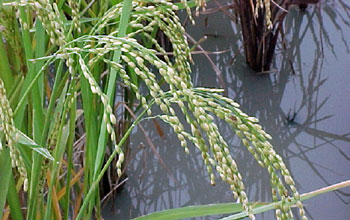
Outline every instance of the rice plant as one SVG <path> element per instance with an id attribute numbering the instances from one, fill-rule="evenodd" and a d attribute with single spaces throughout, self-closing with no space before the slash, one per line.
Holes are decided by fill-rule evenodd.
<path id="1" fill-rule="evenodd" d="M 280 0 L 276 1 L 266 0 L 252 0 L 248 1 L 244 0 L 235 0 L 236 8 L 236 12 L 240 19 L 240 25 L 242 29 L 243 41 L 244 50 L 247 64 L 254 70 L 258 72 L 266 72 L 270 71 L 278 39 L 280 34 L 283 36 L 283 23 L 286 16 L 291 5 L 298 5 L 301 7 L 307 7 L 307 4 L 317 4 L 320 0 L 305 0 L 301 1 L 295 0 Z"/>
<path id="2" fill-rule="evenodd" d="M 222 89 L 194 88 L 190 76 L 192 60 L 184 29 L 176 12 L 180 8 L 186 8 L 191 17 L 190 5 L 204 6 L 204 1 L 173 3 L 167 0 L 79 1 L 66 0 L 54 1 L 45 0 L 7 1 L 0 1 L 0 58 L 0 100 L 1 158 L 10 155 L 13 169 L 7 175 L 7 188 L 0 198 L 0 205 L 5 204 L 5 212 L 0 212 L 0 217 L 16 219 L 101 219 L 100 184 L 107 170 L 113 171 L 119 179 L 124 173 L 123 163 L 127 158 L 128 139 L 133 128 L 142 120 L 158 118 L 171 126 L 179 139 L 179 145 L 188 153 L 188 140 L 200 150 L 213 186 L 216 180 L 216 173 L 229 185 L 235 199 L 242 203 L 243 210 L 251 219 L 255 219 L 252 207 L 248 200 L 238 167 L 230 152 L 230 146 L 221 135 L 214 119 L 218 118 L 229 124 L 255 159 L 270 175 L 273 199 L 276 204 L 276 219 L 294 219 L 289 203 L 294 199 L 302 220 L 307 219 L 294 180 L 282 159 L 274 150 L 269 141 L 272 137 L 264 131 L 257 118 L 249 116 L 241 111 L 238 103 L 221 95 Z M 155 37 L 160 31 L 170 40 L 174 56 L 170 57 Z M 179 108 L 186 121 L 181 123 L 174 108 Z M 152 115 L 153 108 L 161 109 L 162 115 Z M 129 120 L 124 128 L 119 128 L 125 119 Z M 129 109 L 137 117 L 133 118 L 125 110 Z M 126 107 L 120 110 L 120 103 L 124 103 Z M 140 88 L 147 88 L 146 92 Z"/>

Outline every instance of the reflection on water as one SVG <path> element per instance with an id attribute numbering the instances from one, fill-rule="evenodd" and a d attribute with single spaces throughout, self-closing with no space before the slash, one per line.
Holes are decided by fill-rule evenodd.
<path id="1" fill-rule="evenodd" d="M 206 34 L 209 38 L 202 45 L 207 51 L 220 51 L 228 49 L 229 52 L 210 56 L 222 73 L 226 86 L 228 96 L 241 103 L 242 110 L 259 118 L 263 126 L 274 138 L 272 142 L 290 169 L 302 193 L 342 181 L 350 178 L 350 118 L 348 114 L 350 107 L 350 61 L 349 39 L 350 4 L 339 0 L 323 2 L 319 7 L 311 7 L 304 14 L 293 9 L 285 22 L 285 36 L 278 46 L 274 66 L 276 73 L 257 75 L 248 69 L 242 56 L 240 35 L 234 23 L 230 20 L 234 15 L 228 16 L 222 13 L 203 15 L 197 22 L 197 27 L 188 27 L 189 34 L 197 40 Z M 165 164 L 161 163 L 138 129 L 132 139 L 133 163 L 128 165 L 128 181 L 112 203 L 108 204 L 105 209 L 105 219 L 128 219 L 156 211 L 191 205 L 229 202 L 233 201 L 229 188 L 219 180 L 216 186 L 211 186 L 200 153 L 193 148 L 190 155 L 186 155 L 168 126 L 161 124 L 165 137 L 159 137 L 152 120 L 142 124 Z M 222 134 L 230 144 L 247 188 L 247 192 L 251 201 L 271 201 L 268 172 L 259 167 L 253 158 L 233 134 L 229 127 L 218 121 Z M 310 219 L 320 220 L 327 219 L 350 219 L 350 191 L 345 189 L 306 201 L 306 209 Z M 220 87 L 212 66 L 204 56 L 194 55 L 195 61 L 193 80 L 197 86 Z M 258 219 L 272 219 L 272 212 L 258 217 Z"/>

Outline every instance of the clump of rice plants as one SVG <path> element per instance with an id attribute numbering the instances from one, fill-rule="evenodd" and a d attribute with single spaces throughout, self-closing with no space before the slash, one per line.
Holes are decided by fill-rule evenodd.
<path id="1" fill-rule="evenodd" d="M 192 59 L 184 30 L 176 13 L 180 6 L 166 0 L 84 1 L 68 1 L 29 0 L 24 1 L 0 1 L 1 21 L 0 62 L 0 120 L 2 148 L 9 148 L 13 166 L 12 181 L 2 199 L 7 198 L 3 215 L 6 220 L 11 215 L 13 219 L 82 219 L 101 218 L 100 195 L 100 182 L 110 165 L 120 178 L 123 173 L 123 163 L 126 158 L 126 143 L 133 128 L 146 116 L 159 118 L 171 126 L 185 152 L 189 152 L 187 141 L 192 142 L 200 150 L 212 184 L 215 184 L 215 170 L 230 187 L 235 198 L 242 203 L 244 210 L 251 219 L 255 218 L 246 194 L 241 174 L 227 144 L 214 121 L 215 116 L 231 125 L 232 131 L 236 134 L 262 167 L 266 168 L 271 180 L 273 200 L 282 202 L 276 207 L 276 218 L 281 219 L 292 219 L 292 213 L 288 202 L 294 197 L 302 219 L 307 219 L 292 177 L 281 157 L 277 155 L 269 141 L 272 137 L 263 130 L 257 119 L 242 112 L 236 102 L 221 95 L 221 89 L 194 88 L 190 76 Z M 137 115 L 125 130 L 120 131 L 118 125 L 122 119 L 115 113 L 119 94 L 127 95 L 124 100 L 129 108 Z M 157 31 L 164 33 L 171 43 L 174 56 L 170 58 L 155 38 Z M 190 129 L 186 131 L 173 107 L 179 106 Z M 161 109 L 162 115 L 151 115 L 154 107 Z M 147 89 L 146 94 L 139 89 L 144 85 Z M 190 13 L 186 1 L 181 2 Z M 198 6 L 204 5 L 203 1 L 196 1 Z M 124 85 L 120 90 L 118 83 Z"/>
<path id="2" fill-rule="evenodd" d="M 283 27 L 283 23 L 286 16 L 291 5 L 297 4 L 298 5 L 305 5 L 300 7 L 306 7 L 307 4 L 315 4 L 319 2 L 319 0 L 306 0 L 302 1 L 288 0 L 279 0 L 275 1 L 267 0 L 252 0 L 248 1 L 244 0 L 235 0 L 236 8 L 236 12 L 239 18 L 242 31 L 244 51 L 245 53 L 246 61 L 249 67 L 258 72 L 266 72 L 270 71 L 279 35 L 284 32 Z"/>

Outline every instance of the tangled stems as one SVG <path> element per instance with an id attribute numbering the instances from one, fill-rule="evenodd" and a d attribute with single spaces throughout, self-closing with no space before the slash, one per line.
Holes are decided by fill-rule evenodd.
<path id="1" fill-rule="evenodd" d="M 76 218 L 76 220 L 80 220 L 83 216 L 84 212 L 88 205 L 91 199 L 103 176 L 107 170 L 114 158 L 118 153 L 118 148 L 120 148 L 128 139 L 134 127 L 139 124 L 147 112 L 148 109 L 144 109 L 137 117 L 125 133 L 124 135 L 118 144 L 118 146 L 111 154 L 106 162 L 98 175 L 97 179 L 94 181 L 89 190 L 80 209 L 78 214 Z M 153 99 L 148 105 L 150 106 L 149 108 L 155 103 Z"/>

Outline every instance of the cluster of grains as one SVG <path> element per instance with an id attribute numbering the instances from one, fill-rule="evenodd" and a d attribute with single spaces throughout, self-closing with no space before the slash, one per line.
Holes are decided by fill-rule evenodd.
<path id="1" fill-rule="evenodd" d="M 72 0 L 68 0 L 69 7 L 72 9 L 72 22 L 74 26 L 78 33 L 82 32 L 81 31 L 79 19 L 80 19 L 79 10 L 79 1 Z"/>
<path id="2" fill-rule="evenodd" d="M 170 7 L 174 9 L 175 8 L 173 4 L 170 0 L 151 0 L 153 1 L 145 0 L 138 0 L 139 3 L 144 4 L 145 2 L 149 2 L 153 4 L 162 4 L 166 6 Z M 195 24 L 195 22 L 193 18 L 190 6 L 188 4 L 188 0 L 181 0 L 180 2 L 185 9 L 187 13 L 189 18 L 193 25 Z M 206 4 L 206 0 L 194 0 L 195 5 L 196 7 L 195 11 L 198 12 L 200 8 L 203 8 L 205 11 Z M 176 5 L 176 9 L 177 11 L 177 7 Z"/>
<path id="3" fill-rule="evenodd" d="M 185 31 L 181 24 L 180 20 L 174 11 L 178 9 L 178 7 L 172 3 L 167 1 L 152 1 L 152 5 L 140 4 L 144 1 L 133 1 L 133 10 L 136 12 L 131 15 L 131 20 L 129 25 L 133 28 L 132 32 L 128 34 L 128 37 L 135 37 L 136 34 L 142 33 L 144 37 L 148 38 L 158 52 L 160 52 L 169 66 L 173 66 L 180 73 L 182 78 L 186 81 L 190 81 L 188 74 L 191 72 L 190 67 L 190 63 L 192 60 L 190 50 L 185 35 Z M 155 26 L 160 28 L 160 29 L 168 38 L 172 44 L 175 62 L 171 62 L 166 52 L 151 35 Z M 106 13 L 106 15 L 102 17 L 101 21 L 93 28 L 93 33 L 97 34 L 101 30 L 120 16 L 122 8 L 122 4 L 117 4 Z M 114 35 L 118 32 L 114 32 L 108 35 Z"/>
<path id="4" fill-rule="evenodd" d="M 23 14 L 27 14 L 28 12 L 28 8 L 24 7 L 22 7 L 22 11 L 18 10 L 18 7 L 21 6 L 25 6 L 25 4 L 17 3 L 18 4 L 14 3 L 16 4 L 14 5 L 18 11 L 19 13 L 18 12 L 19 17 L 18 15 L 19 22 L 24 30 L 28 31 L 30 28 L 30 24 L 25 17 L 23 21 L 23 17 L 20 15 Z M 35 5 L 32 3 L 27 3 L 30 5 Z"/>
<path id="5" fill-rule="evenodd" d="M 13 7 L 2 7 L 0 10 L 0 32 L 3 38 L 3 39 L 0 40 L 4 40 L 6 44 L 13 52 L 14 56 L 16 56 L 16 59 L 21 61 L 21 64 L 25 63 L 23 59 L 22 52 L 22 45 L 19 38 L 14 36 L 16 36 L 16 27 L 18 26 L 16 18 L 15 8 Z M 18 66 L 18 67 L 14 66 L 14 68 L 18 68 L 13 71 L 14 72 L 15 72 L 19 70 L 19 68 L 25 69 L 23 65 L 22 67 Z"/>
<path id="6" fill-rule="evenodd" d="M 159 44 L 159 43 L 148 34 L 144 32 L 144 36 L 148 38 L 152 43 L 155 47 L 155 49 L 163 55 L 165 60 L 169 66 L 173 66 L 180 74 L 181 78 L 183 78 L 184 82 L 190 82 L 189 73 L 191 72 L 190 67 L 190 63 L 192 60 L 190 51 L 185 34 L 185 31 L 181 24 L 180 20 L 174 11 L 178 7 L 170 3 L 166 5 L 172 7 L 162 7 L 162 4 L 156 4 L 153 6 L 144 7 L 140 6 L 135 7 L 135 11 L 141 14 L 137 15 L 150 24 L 157 25 L 164 34 L 166 35 L 170 42 L 171 42 L 174 56 L 174 62 L 170 62 L 170 60 L 165 51 Z M 158 13 L 153 13 L 156 11 Z"/>
<path id="7" fill-rule="evenodd" d="M 259 9 L 261 9 L 265 8 L 265 16 L 266 24 L 269 30 L 271 30 L 273 28 L 273 24 L 271 20 L 271 9 L 270 0 L 258 0 L 256 1 L 255 10 L 255 16 L 258 17 L 259 15 Z"/>
<path id="8" fill-rule="evenodd" d="M 44 26 L 46 31 L 50 37 L 51 44 L 57 44 L 60 48 L 64 48 L 66 43 L 65 30 L 64 25 L 60 16 L 59 10 L 56 3 L 51 3 L 47 0 L 38 0 L 35 5 L 38 12 L 38 17 L 42 22 Z M 80 31 L 78 10 L 77 6 L 72 8 L 73 18 L 73 23 L 79 33 Z M 70 74 L 74 75 L 74 61 L 69 55 L 65 55 L 66 64 L 70 73 Z M 72 4 L 74 3 L 69 3 Z"/>
<path id="9" fill-rule="evenodd" d="M 18 137 L 16 129 L 14 125 L 13 117 L 13 113 L 8 100 L 6 96 L 6 90 L 5 90 L 3 81 L 0 78 L 0 127 L 2 127 L 3 131 L 1 131 L 5 134 L 5 138 L 7 142 L 7 146 L 9 147 L 10 151 L 10 155 L 12 163 L 13 168 L 17 167 L 18 170 L 21 177 L 24 181 L 24 183 L 23 187 L 24 191 L 27 191 L 28 187 L 28 181 L 27 172 L 24 165 L 23 159 L 19 151 L 16 146 L 17 141 Z"/>
<path id="10" fill-rule="evenodd" d="M 100 32 L 106 27 L 108 26 L 109 22 L 113 22 L 118 19 L 121 15 L 122 4 L 117 4 L 112 7 L 97 21 L 96 25 L 92 28 L 91 33 L 94 34 L 101 34 Z"/>
<path id="11" fill-rule="evenodd" d="M 42 23 L 46 31 L 50 38 L 50 42 L 54 45 L 59 46 L 63 51 L 65 62 L 71 75 L 74 75 L 74 61 L 69 55 L 65 53 L 64 47 L 66 45 L 65 28 L 63 23 L 61 17 L 58 7 L 56 3 L 52 3 L 48 0 L 37 0 L 32 4 L 33 10 L 37 12 L 38 16 Z M 78 6 L 73 3 L 69 3 L 77 6 L 72 8 L 73 18 L 73 23 L 79 32 L 80 31 L 79 22 L 78 11 Z"/>
<path id="12" fill-rule="evenodd" d="M 134 2 L 136 2 L 140 5 L 144 5 L 145 2 L 148 2 L 152 4 L 152 5 L 156 4 L 160 4 L 160 5 L 168 7 L 174 10 L 178 10 L 178 7 L 174 5 L 171 1 L 167 0 L 151 0 L 153 1 L 145 0 L 137 0 Z M 185 9 L 187 13 L 192 24 L 195 24 L 194 20 L 192 16 L 191 8 L 189 6 L 187 2 L 187 0 L 181 0 L 181 3 Z M 197 10 L 199 7 L 200 1 L 204 1 L 202 0 L 196 0 L 195 2 L 197 6 Z"/>
<path id="13" fill-rule="evenodd" d="M 149 89 L 151 95 L 164 113 L 169 114 L 176 118 L 174 109 L 171 107 L 169 102 L 164 99 L 164 93 L 157 81 L 156 76 L 147 66 L 152 65 L 157 68 L 160 75 L 173 87 L 175 87 L 174 83 L 178 83 L 173 79 L 177 79 L 181 83 L 181 79 L 176 74 L 175 70 L 164 62 L 154 55 L 154 51 L 145 48 L 138 44 L 135 40 L 111 37 L 103 37 L 99 39 L 99 45 L 104 44 L 106 45 L 101 48 L 108 48 L 113 50 L 120 49 L 122 53 L 121 58 L 121 64 L 105 59 L 103 60 L 112 66 L 112 67 L 117 69 L 124 83 L 134 91 L 138 100 L 140 100 L 141 104 L 145 109 L 149 108 L 146 99 L 139 93 L 139 89 L 136 85 L 132 83 L 129 76 L 125 70 L 127 66 L 131 68 L 137 76 L 139 76 Z M 99 51 L 99 48 L 95 48 L 88 50 L 91 52 Z"/>
<path id="14" fill-rule="evenodd" d="M 188 151 L 187 145 L 181 133 L 184 129 L 176 115 L 174 110 L 168 100 L 164 98 L 164 92 L 160 87 L 156 78 L 156 75 L 150 70 L 149 66 L 151 65 L 158 69 L 159 74 L 163 77 L 170 86 L 175 89 L 179 83 L 184 83 L 178 75 L 174 68 L 170 66 L 165 62 L 161 60 L 155 55 L 153 50 L 146 49 L 135 40 L 130 38 L 118 38 L 111 36 L 98 37 L 94 36 L 89 39 L 85 38 L 84 43 L 93 44 L 100 47 L 88 48 L 84 48 L 84 52 L 88 52 L 96 55 L 95 58 L 97 57 L 105 62 L 117 70 L 125 85 L 129 87 L 135 93 L 136 97 L 140 102 L 142 107 L 148 109 L 148 113 L 151 114 L 146 98 L 140 94 L 138 86 L 132 83 L 130 77 L 126 71 L 128 66 L 145 84 L 149 90 L 151 95 L 164 114 L 167 115 L 174 126 L 174 129 L 177 133 L 182 145 L 187 153 Z M 99 95 L 103 102 L 105 96 L 97 85 L 83 59 L 80 56 L 79 61 L 84 75 L 88 80 L 93 92 Z M 103 58 L 107 51 L 121 50 L 121 63 L 119 63 Z M 68 50 L 78 51 L 74 48 Z M 97 43 L 92 43 L 95 39 Z M 89 65 L 94 64 L 89 62 Z"/>
<path id="15" fill-rule="evenodd" d="M 138 88 L 138 86 L 131 82 L 129 75 L 127 73 L 122 65 L 118 63 L 105 59 L 103 60 L 112 67 L 116 69 L 119 73 L 125 85 L 131 89 L 135 94 L 137 99 L 141 102 L 141 106 L 146 109 L 148 109 L 148 106 L 146 98 L 140 94 L 140 92 Z M 140 73 L 141 73 L 142 76 L 145 76 L 144 72 L 143 75 L 137 67 L 136 69 L 136 65 L 127 57 L 128 56 L 122 55 L 122 58 L 125 62 L 125 60 L 128 62 L 129 66 L 135 66 L 135 72 Z M 146 78 L 147 82 L 148 82 L 149 79 Z M 150 111 L 149 114 L 151 114 Z"/>
<path id="16" fill-rule="evenodd" d="M 172 102 L 178 104 L 191 128 L 191 135 L 182 130 L 178 131 L 175 129 L 178 122 L 172 118 L 170 118 L 167 115 L 159 117 L 174 127 L 175 132 L 187 138 L 194 143 L 197 148 L 199 148 L 202 153 L 202 157 L 206 165 L 210 178 L 211 184 L 215 185 L 215 176 L 212 169 L 213 166 L 219 173 L 222 180 L 229 184 L 234 196 L 234 198 L 241 202 L 245 211 L 251 219 L 255 219 L 254 215 L 253 215 L 251 206 L 249 205 L 247 196 L 244 190 L 245 188 L 243 183 L 241 174 L 238 171 L 237 165 L 236 163 L 230 154 L 230 150 L 226 142 L 221 135 L 212 115 L 211 116 L 207 110 L 208 104 L 203 96 L 193 92 L 193 88 L 187 87 L 185 83 L 180 83 L 177 88 L 178 90 L 173 95 Z M 204 138 L 203 132 L 207 138 L 207 142 Z M 185 106 L 183 100 L 187 102 L 187 106 Z"/>
<path id="17" fill-rule="evenodd" d="M 116 140 L 116 134 L 114 129 L 113 126 L 116 125 L 116 118 L 113 113 L 110 103 L 106 94 L 103 93 L 97 82 L 96 82 L 84 60 L 81 56 L 82 55 L 78 54 L 78 58 L 81 70 L 85 78 L 87 79 L 90 86 L 92 93 L 96 94 L 100 97 L 102 104 L 103 102 L 104 108 L 103 119 L 106 125 L 107 132 L 109 133 L 111 140 L 115 147 L 117 152 L 119 155 L 117 163 L 117 172 L 120 177 L 122 172 L 121 167 L 124 160 L 124 154 L 121 148 L 117 145 Z"/>
<path id="18" fill-rule="evenodd" d="M 49 37 L 51 44 L 59 46 L 62 49 L 66 43 L 65 30 L 64 25 L 62 19 L 60 19 L 61 15 L 59 11 L 58 7 L 56 3 L 52 3 L 48 0 L 37 0 L 35 1 L 31 1 L 7 3 L 10 6 L 16 7 L 23 6 L 29 6 L 33 11 L 37 13 L 37 16 L 41 21 Z M 63 52 L 69 72 L 73 75 L 73 70 L 74 60 L 64 53 Z M 72 21 L 77 28 L 78 26 L 78 11 L 78 7 L 73 8 L 73 15 L 77 15 L 72 17 L 77 19 Z M 23 29 L 28 31 L 29 27 L 29 23 L 21 19 L 21 16 L 19 16 L 19 20 Z M 28 10 L 28 7 L 21 7 L 21 10 Z M 71 4 L 76 5 L 75 2 Z M 24 14 L 28 14 L 25 11 Z M 13 20 L 12 18 L 8 20 Z"/>
<path id="19" fill-rule="evenodd" d="M 258 123 L 258 118 L 250 117 L 239 109 L 239 105 L 232 100 L 215 93 L 211 93 L 207 98 L 203 99 L 204 105 L 206 110 L 213 113 L 230 124 L 235 131 L 237 135 L 242 141 L 249 151 L 255 158 L 260 165 L 266 168 L 271 177 L 272 193 L 274 201 L 282 200 L 281 207 L 277 207 L 276 215 L 277 219 L 293 219 L 292 213 L 288 204 L 291 200 L 290 195 L 295 199 L 300 212 L 299 213 L 303 220 L 307 219 L 305 213 L 303 206 L 300 200 L 300 196 L 295 186 L 295 183 L 282 159 L 274 150 L 268 139 L 272 139 L 270 135 L 266 133 Z M 208 91 L 205 89 L 201 89 L 198 91 Z"/>
<path id="20" fill-rule="evenodd" d="M 59 10 L 56 4 L 57 3 L 52 3 L 48 0 L 36 0 L 33 5 L 32 3 L 33 10 L 37 12 L 37 16 L 41 21 L 46 31 L 50 38 L 50 42 L 54 45 L 57 45 L 61 47 L 66 44 L 65 35 L 64 36 L 65 31 L 64 26 L 61 19 L 60 20 L 61 14 L 60 16 Z"/>
<path id="21" fill-rule="evenodd" d="M 7 43 L 9 43 L 12 48 L 16 48 L 18 47 L 15 40 L 15 31 L 14 26 L 15 28 L 14 19 L 14 14 L 15 16 L 14 8 L 10 8 L 8 7 L 6 8 L 4 7 L 0 9 L 0 32 L 4 38 L 5 40 L 6 38 Z"/>

